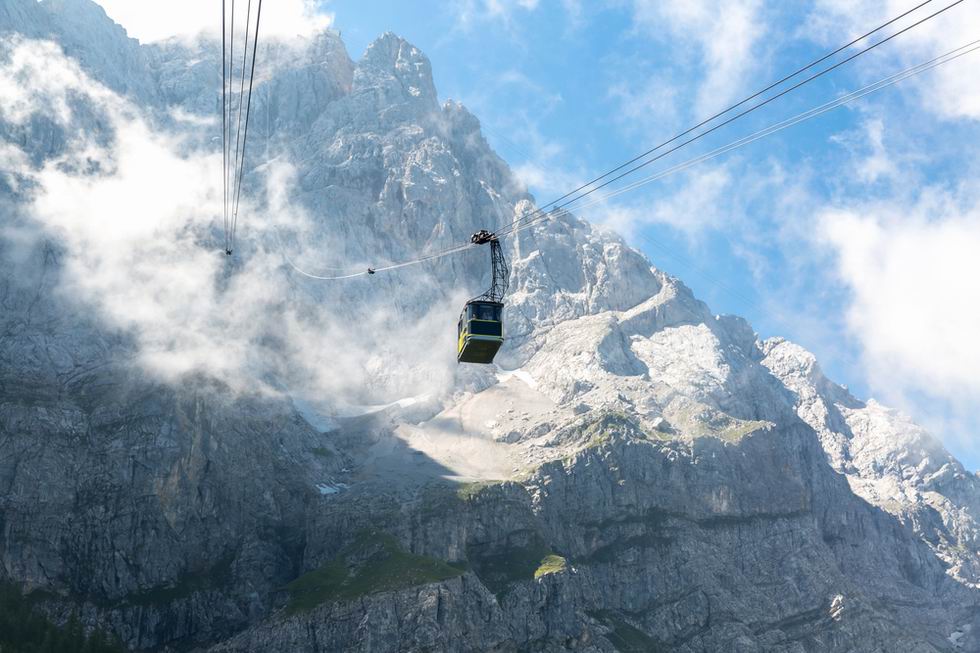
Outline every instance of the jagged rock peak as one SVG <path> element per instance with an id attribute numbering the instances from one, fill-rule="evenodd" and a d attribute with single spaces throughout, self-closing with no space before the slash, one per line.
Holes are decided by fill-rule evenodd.
<path id="1" fill-rule="evenodd" d="M 403 38 L 388 30 L 377 38 L 365 50 L 363 60 L 369 62 L 377 64 L 387 61 L 394 65 L 401 63 L 423 65 L 430 68 L 430 62 L 421 50 Z"/>
<path id="2" fill-rule="evenodd" d="M 459 131 L 464 133 L 481 132 L 482 126 L 479 118 L 469 111 L 461 102 L 450 99 L 443 103 L 443 111 L 445 115 L 451 119 L 453 123 Z"/>
<path id="3" fill-rule="evenodd" d="M 92 0 L 41 0 L 36 3 L 43 9 L 51 14 L 59 17 L 59 22 L 63 24 L 70 23 L 75 25 L 82 31 L 94 29 L 106 32 L 104 36 L 111 34 L 118 37 L 123 35 L 131 41 L 137 41 L 127 31 L 124 27 L 110 17 L 102 6 Z M 9 0 L 4 0 L 5 4 Z"/>
<path id="4" fill-rule="evenodd" d="M 437 95 L 433 80 L 430 61 L 417 47 L 392 32 L 387 32 L 369 45 L 357 67 L 361 69 L 373 69 L 390 74 L 400 81 L 409 95 L 418 98 L 435 99 Z"/>

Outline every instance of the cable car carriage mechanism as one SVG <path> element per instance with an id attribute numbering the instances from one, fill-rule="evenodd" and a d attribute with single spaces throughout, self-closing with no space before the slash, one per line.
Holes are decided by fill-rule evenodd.
<path id="1" fill-rule="evenodd" d="M 503 330 L 503 298 L 508 286 L 509 276 L 509 269 L 497 236 L 486 230 L 482 230 L 471 237 L 471 242 L 475 244 L 490 244 L 491 252 L 491 286 L 488 291 L 466 303 L 460 316 L 458 324 L 458 348 L 457 357 L 458 363 L 470 363 L 487 364 L 491 363 L 504 341 Z"/>

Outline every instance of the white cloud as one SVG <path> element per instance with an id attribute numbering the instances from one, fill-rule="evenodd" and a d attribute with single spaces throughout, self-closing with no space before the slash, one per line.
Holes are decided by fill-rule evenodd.
<path id="1" fill-rule="evenodd" d="M 884 123 L 879 119 L 874 119 L 865 122 L 863 126 L 871 151 L 869 155 L 861 163 L 858 168 L 858 178 L 865 182 L 873 183 L 883 178 L 897 176 L 897 167 L 895 163 L 886 153 L 884 142 Z"/>
<path id="2" fill-rule="evenodd" d="M 456 28 L 465 32 L 473 28 L 477 23 L 489 21 L 499 21 L 509 28 L 513 27 L 514 22 L 520 14 L 526 14 L 535 10 L 539 4 L 539 0 L 463 0 L 453 4 L 452 9 L 455 13 L 456 19 Z"/>
<path id="3" fill-rule="evenodd" d="M 550 118 L 564 101 L 561 95 L 537 83 L 518 70 L 511 69 L 500 72 L 464 99 L 464 104 L 481 117 L 481 128 L 487 139 L 510 163 L 517 179 L 538 196 L 540 201 L 547 201 L 564 194 L 570 189 L 578 186 L 588 178 L 588 172 L 562 142 L 551 137 L 545 133 Z M 510 98 L 506 111 L 500 111 L 495 101 L 502 96 Z"/>
<path id="4" fill-rule="evenodd" d="M 582 0 L 560 0 L 565 11 L 570 31 L 574 31 L 582 28 L 585 24 L 585 11 L 583 5 Z"/>
<path id="5" fill-rule="evenodd" d="M 980 340 L 977 336 L 980 320 L 980 205 L 973 196 L 963 199 L 939 189 L 928 189 L 915 204 L 886 203 L 829 210 L 819 215 L 819 233 L 836 255 L 836 273 L 852 294 L 847 317 L 848 327 L 863 349 L 863 362 L 870 385 L 887 400 L 933 423 L 956 423 L 958 409 L 963 417 L 973 412 L 980 397 Z"/>
<path id="6" fill-rule="evenodd" d="M 744 238 L 750 237 L 742 230 L 747 218 L 747 207 L 764 199 L 767 205 L 774 201 L 775 189 L 789 191 L 792 184 L 787 182 L 785 172 L 777 165 L 770 162 L 754 167 L 737 157 L 723 163 L 705 164 L 695 167 L 672 178 L 650 175 L 648 190 L 645 195 L 630 191 L 630 200 L 623 204 L 615 199 L 622 191 L 613 190 L 605 200 L 601 190 L 591 202 L 601 206 L 590 213 L 600 216 L 596 221 L 627 234 L 633 234 L 652 224 L 669 226 L 696 242 L 706 231 L 733 232 Z M 758 221 L 762 216 L 754 216 Z"/>
<path id="7" fill-rule="evenodd" d="M 980 4 L 964 2 L 944 13 L 912 29 L 855 62 L 856 66 L 866 77 L 879 76 L 883 70 L 893 70 L 926 60 L 976 40 L 980 35 L 976 30 L 980 24 Z M 973 53 L 901 85 L 915 90 L 923 108 L 935 115 L 949 119 L 965 118 L 975 120 L 980 119 L 980 87 L 975 82 L 975 71 L 980 59 L 980 53 Z M 910 9 L 910 3 L 903 0 L 819 0 L 802 27 L 799 33 L 826 46 L 836 46 Z M 927 5 L 867 41 L 876 41 L 941 9 L 944 5 Z"/>
<path id="8" fill-rule="evenodd" d="M 535 10 L 540 2 L 537 0 L 485 0 L 485 5 L 489 13 L 496 15 L 504 14 L 512 10 L 515 6 L 525 10 Z"/>
<path id="9" fill-rule="evenodd" d="M 933 222 L 919 216 L 899 222 L 887 214 L 835 211 L 821 215 L 821 226 L 828 241 L 838 253 L 838 273 L 853 292 L 853 304 L 849 313 L 850 324 L 861 340 L 879 379 L 899 379 L 909 386 L 951 392 L 964 389 L 980 394 L 980 343 L 976 337 L 980 314 L 980 269 L 980 213 L 955 215 Z"/>
<path id="10" fill-rule="evenodd" d="M 96 0 L 111 18 L 123 26 L 131 36 L 143 42 L 153 42 L 173 37 L 192 38 L 204 33 L 214 36 L 220 36 L 221 22 L 221 3 L 198 0 Z M 289 38 L 298 35 L 309 35 L 330 26 L 333 20 L 333 15 L 322 11 L 314 0 L 276 0 L 262 4 L 261 35 Z M 248 5 L 247 0 L 239 0 L 236 4 L 237 25 L 244 23 Z M 253 23 L 258 2 L 253 2 L 252 11 Z M 231 0 L 227 1 L 227 12 L 231 12 Z"/>
<path id="11" fill-rule="evenodd" d="M 404 335 L 420 346 L 398 353 L 403 364 L 380 378 L 370 372 L 392 353 L 370 339 L 394 319 L 369 303 L 358 321 L 337 314 L 336 302 L 288 301 L 295 296 L 273 236 L 276 224 L 302 232 L 312 224 L 304 210 L 290 203 L 293 173 L 289 165 L 280 158 L 267 165 L 260 176 L 267 187 L 260 207 L 254 196 L 241 198 L 249 236 L 241 241 L 233 266 L 212 237 L 222 211 L 221 153 L 194 151 L 175 134 L 158 131 L 139 109 L 90 78 L 53 44 L 21 40 L 10 43 L 10 56 L 0 58 L 0 117 L 19 122 L 42 113 L 71 134 L 62 155 L 35 168 L 14 144 L 3 143 L 2 175 L 30 179 L 31 197 L 23 211 L 35 227 L 62 247 L 59 289 L 65 300 L 86 308 L 109 329 L 131 335 L 137 350 L 136 364 L 157 377 L 173 381 L 190 372 L 204 372 L 223 380 L 234 388 L 272 390 L 266 383 L 271 377 L 306 396 L 328 396 L 339 401 L 365 403 L 364 391 L 398 399 L 423 377 L 435 388 L 449 387 L 455 368 L 452 345 L 453 332 L 435 327 L 453 323 L 458 303 L 437 304 Z M 38 79 L 30 94 L 10 91 L 8 80 Z M 96 123 L 111 134 L 111 138 L 97 138 Z"/>
<path id="12" fill-rule="evenodd" d="M 37 169 L 21 169 L 18 173 L 30 177 L 35 188 L 29 214 L 34 221 L 66 248 L 62 290 L 67 297 L 92 305 L 110 326 L 136 335 L 144 364 L 165 377 L 203 368 L 225 378 L 238 374 L 249 359 L 242 348 L 255 331 L 246 329 L 241 340 L 221 336 L 228 323 L 214 315 L 235 315 L 229 296 L 221 296 L 214 281 L 223 264 L 215 249 L 199 242 L 220 210 L 220 154 L 178 155 L 179 143 L 164 134 L 155 133 L 128 102 L 86 76 L 74 62 L 63 57 L 55 44 L 25 41 L 14 45 L 9 61 L 0 70 L 0 78 L 37 78 L 42 69 L 48 82 L 33 89 L 28 101 L 21 97 L 0 99 L 0 116 L 14 120 L 43 113 L 73 134 L 63 155 Z M 84 99 L 112 130 L 111 144 L 98 144 L 93 134 L 79 128 L 74 108 Z M 268 282 L 253 277 L 252 290 L 243 297 L 261 297 Z"/>
<path id="13" fill-rule="evenodd" d="M 614 116 L 628 134 L 649 139 L 651 134 L 667 134 L 677 131 L 681 123 L 679 93 L 679 89 L 668 79 L 662 75 L 652 74 L 640 81 L 635 78 L 619 81 L 613 84 L 609 91 L 610 98 L 618 103 L 619 109 Z"/>
<path id="14" fill-rule="evenodd" d="M 2 46 L 11 45 L 9 49 L 5 47 L 0 52 L 7 60 L 7 64 L 0 69 L 0 113 L 9 123 L 22 124 L 41 108 L 59 123 L 64 124 L 70 120 L 71 112 L 66 91 L 79 91 L 79 71 L 75 66 L 66 65 L 59 47 L 49 42 L 36 42 L 17 48 L 21 41 L 16 37 L 0 40 Z M 97 85 L 87 94 L 94 99 L 105 100 L 109 94 L 101 85 Z"/>
<path id="15" fill-rule="evenodd" d="M 880 117 L 868 117 L 854 130 L 840 133 L 831 137 L 831 142 L 843 145 L 849 153 L 849 164 L 853 172 L 849 177 L 865 184 L 871 184 L 881 181 L 895 182 L 913 173 L 905 165 L 909 157 L 900 157 L 889 151 L 885 145 L 886 132 L 885 121 Z"/>
<path id="16" fill-rule="evenodd" d="M 735 0 L 721 4 L 710 0 L 690 0 L 683 2 L 662 2 L 658 0 L 632 0 L 632 13 L 637 28 L 652 37 L 663 40 L 671 50 L 671 58 L 682 61 L 687 59 L 691 50 L 696 49 L 704 77 L 699 82 L 695 103 L 696 113 L 706 115 L 722 108 L 743 89 L 751 74 L 760 65 L 757 44 L 767 29 L 761 17 L 761 0 Z"/>
<path id="17" fill-rule="evenodd" d="M 551 139 L 543 134 L 536 118 L 523 114 L 518 118 L 522 121 L 515 124 L 511 136 L 520 142 L 523 160 L 511 167 L 515 177 L 528 189 L 535 194 L 539 203 L 552 201 L 578 187 L 591 177 L 590 173 L 559 141 Z"/>
<path id="18" fill-rule="evenodd" d="M 722 221 L 732 219 L 731 187 L 733 178 L 726 166 L 718 166 L 689 173 L 680 187 L 653 206 L 651 221 L 666 224 L 691 235 L 706 228 L 719 225 Z"/>

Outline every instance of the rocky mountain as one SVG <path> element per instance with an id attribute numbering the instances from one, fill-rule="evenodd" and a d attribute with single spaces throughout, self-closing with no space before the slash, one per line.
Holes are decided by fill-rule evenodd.
<path id="1" fill-rule="evenodd" d="M 479 121 L 458 103 L 439 101 L 426 56 L 393 33 L 381 36 L 354 62 L 335 33 L 259 49 L 264 69 L 257 84 L 240 245 L 231 262 L 216 250 L 220 204 L 198 177 L 218 165 L 219 49 L 210 40 L 139 45 L 89 0 L 6 0 L 0 7 L 0 80 L 0 131 L 0 583 L 22 587 L 36 610 L 63 624 L 74 614 L 88 629 L 105 628 L 130 649 L 215 652 L 406 651 L 950 652 L 980 650 L 978 482 L 921 427 L 872 401 L 863 402 L 824 377 L 812 354 L 782 339 L 760 340 L 744 319 L 718 315 L 616 236 L 564 213 L 504 241 L 513 270 L 506 315 L 509 340 L 495 367 L 455 366 L 455 312 L 487 282 L 488 253 L 478 248 L 402 270 L 337 283 L 299 275 L 284 256 L 309 270 L 359 269 L 464 242 L 474 230 L 504 226 L 535 203 L 481 135 Z M 157 182 L 140 185 L 144 167 L 182 182 L 155 195 Z"/>

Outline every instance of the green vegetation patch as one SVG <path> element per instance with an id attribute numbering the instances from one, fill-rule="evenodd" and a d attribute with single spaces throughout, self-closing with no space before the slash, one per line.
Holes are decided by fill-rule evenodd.
<path id="1" fill-rule="evenodd" d="M 602 622 L 612 630 L 604 636 L 621 653 L 665 653 L 668 648 L 641 630 L 633 626 L 611 611 L 602 610 L 588 612 L 590 616 Z"/>
<path id="2" fill-rule="evenodd" d="M 100 630 L 87 636 L 79 621 L 73 617 L 65 626 L 58 626 L 34 609 L 36 603 L 31 596 L 24 596 L 19 588 L 13 585 L 0 583 L 0 652 L 5 653 L 122 653 L 125 649 Z"/>
<path id="3" fill-rule="evenodd" d="M 745 437 L 757 431 L 772 428 L 772 423 L 765 421 L 748 421 L 736 420 L 733 418 L 734 425 L 716 434 L 716 437 L 727 442 L 738 442 Z"/>
<path id="4" fill-rule="evenodd" d="M 423 488 L 418 495 L 418 501 L 415 507 L 414 514 L 423 522 L 434 519 L 442 521 L 446 515 L 458 512 L 462 506 L 462 499 L 458 496 L 456 484 L 444 483 L 434 483 Z"/>
<path id="5" fill-rule="evenodd" d="M 547 575 L 565 571 L 567 567 L 567 563 L 564 557 L 554 554 L 549 554 L 542 559 L 540 564 L 534 573 L 534 578 L 537 579 Z"/>
<path id="6" fill-rule="evenodd" d="M 575 451 L 560 459 L 565 466 L 570 465 L 581 452 L 597 448 L 610 442 L 616 437 L 653 441 L 664 439 L 662 435 L 648 430 L 639 424 L 637 419 L 624 412 L 610 409 L 606 409 L 586 415 L 579 421 L 562 429 L 557 438 L 562 443 L 573 444 L 577 446 Z"/>
<path id="7" fill-rule="evenodd" d="M 413 554 L 404 550 L 393 536 L 379 532 L 366 532 L 337 556 L 319 568 L 301 576 L 287 586 L 290 598 L 286 611 L 291 614 L 310 610 L 324 603 L 350 600 L 371 594 L 402 589 L 442 581 L 461 575 L 465 569 L 441 560 Z"/>
<path id="8" fill-rule="evenodd" d="M 684 435 L 690 438 L 713 437 L 729 443 L 737 443 L 747 436 L 761 430 L 771 429 L 774 425 L 770 422 L 757 420 L 742 420 L 713 409 L 699 403 L 693 402 L 675 410 L 671 416 L 671 421 L 676 424 Z"/>
<path id="9" fill-rule="evenodd" d="M 609 441 L 613 435 L 618 434 L 627 435 L 636 438 L 645 439 L 649 438 L 649 434 L 637 424 L 635 420 L 624 412 L 612 410 L 605 410 L 597 419 L 583 426 L 582 433 L 587 439 L 587 447 L 594 447 Z"/>
<path id="10" fill-rule="evenodd" d="M 464 483 L 458 486 L 456 490 L 456 496 L 463 501 L 470 501 L 476 497 L 485 489 L 494 485 L 498 485 L 500 483 L 495 483 L 483 481 L 476 482 Z"/>
<path id="11" fill-rule="evenodd" d="M 218 589 L 226 586 L 231 582 L 234 554 L 229 554 L 219 561 L 210 569 L 199 572 L 189 572 L 182 575 L 175 583 L 168 585 L 162 585 L 129 595 L 120 600 L 107 603 L 109 607 L 124 605 L 151 606 L 166 605 L 182 599 L 188 598 L 196 592 Z"/>
<path id="12" fill-rule="evenodd" d="M 423 521 L 428 519 L 435 518 L 443 519 L 447 513 L 456 512 L 464 508 L 464 504 L 471 502 L 489 488 L 502 486 L 506 482 L 500 481 L 479 481 L 460 483 L 433 483 L 424 487 L 418 495 L 418 502 L 416 508 L 416 513 Z"/>
<path id="13" fill-rule="evenodd" d="M 512 545 L 494 550 L 491 552 L 474 547 L 468 548 L 467 555 L 474 570 L 482 581 L 499 599 L 516 583 L 530 581 L 550 573 L 556 573 L 566 569 L 567 560 L 551 551 L 537 533 L 528 533 L 525 545 Z"/>

